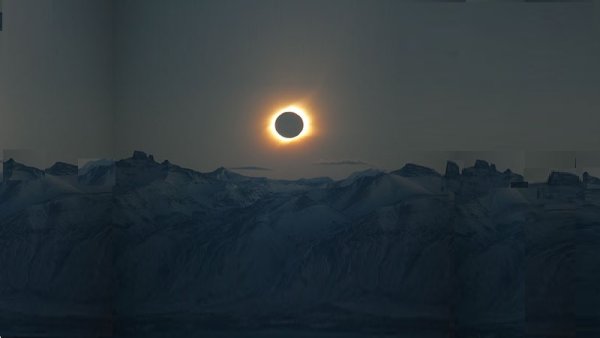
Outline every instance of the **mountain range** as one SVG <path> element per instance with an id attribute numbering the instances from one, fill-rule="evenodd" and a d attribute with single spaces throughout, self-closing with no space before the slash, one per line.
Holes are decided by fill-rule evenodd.
<path id="1" fill-rule="evenodd" d="M 600 337 L 600 179 L 554 171 L 545 183 L 527 184 L 523 177 L 508 170 L 499 172 L 494 165 L 480 159 L 463 170 L 449 161 L 444 174 L 413 163 L 391 173 L 372 169 L 336 181 L 328 178 L 281 180 L 245 176 L 223 167 L 205 174 L 167 162 L 159 163 L 150 155 L 137 151 L 128 159 L 90 163 L 82 169 L 62 162 L 42 171 L 11 160 L 5 161 L 0 196 L 0 335 L 153 337 L 192 336 L 207 332 L 262 332 L 266 330 L 360 333 L 398 336 L 409 331 L 415 337 L 572 337 Z"/>

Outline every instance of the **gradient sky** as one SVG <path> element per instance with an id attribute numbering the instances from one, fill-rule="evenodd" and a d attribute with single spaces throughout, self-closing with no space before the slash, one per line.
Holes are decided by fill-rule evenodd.
<path id="1" fill-rule="evenodd" d="M 233 167 L 258 166 L 274 170 L 253 173 L 276 177 L 339 176 L 371 166 L 392 170 L 411 160 L 436 165 L 460 150 L 499 150 L 510 153 L 525 150 L 596 150 L 600 149 L 600 12 L 598 2 L 471 2 L 467 3 L 335 0 L 305 1 L 89 0 L 4 0 L 5 30 L 0 33 L 0 147 L 43 149 L 51 160 L 83 157 L 128 156 L 133 149 L 142 149 L 160 158 L 205 172 L 220 166 Z M 294 103 L 304 107 L 314 120 L 315 133 L 303 143 L 288 147 L 277 147 L 264 135 L 265 121 L 275 110 Z"/>

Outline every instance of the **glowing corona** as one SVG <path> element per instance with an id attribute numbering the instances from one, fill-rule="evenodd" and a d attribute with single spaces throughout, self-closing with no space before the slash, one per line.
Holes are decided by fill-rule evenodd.
<path id="1" fill-rule="evenodd" d="M 295 105 L 292 105 L 285 108 L 279 110 L 272 114 L 269 120 L 268 127 L 268 131 L 272 138 L 282 144 L 287 144 L 297 142 L 305 138 L 311 134 L 311 129 L 312 129 L 310 116 L 306 112 L 305 110 Z M 287 138 L 280 135 L 277 131 L 275 127 L 275 123 L 278 117 L 285 112 L 292 112 L 300 116 L 304 125 L 302 131 L 295 137 L 291 138 Z"/>

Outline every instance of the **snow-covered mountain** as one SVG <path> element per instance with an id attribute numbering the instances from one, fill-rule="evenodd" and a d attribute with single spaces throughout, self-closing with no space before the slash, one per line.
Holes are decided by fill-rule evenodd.
<path id="1" fill-rule="evenodd" d="M 62 162 L 57 162 L 49 168 L 45 169 L 45 173 L 50 175 L 59 176 L 72 176 L 77 175 L 78 169 L 76 165 L 74 165 Z"/>
<path id="2" fill-rule="evenodd" d="M 498 337 L 555 336 L 578 329 L 578 337 L 595 337 L 600 323 L 600 204 L 598 179 L 587 175 L 582 180 L 565 173 L 553 173 L 546 184 L 537 184 L 524 188 L 510 188 L 511 182 L 523 181 L 522 177 L 483 161 L 462 170 L 449 161 L 445 175 L 412 163 L 390 173 L 372 170 L 355 174 L 343 180 L 309 179 L 291 181 L 249 177 L 222 168 L 204 174 L 166 162 L 157 163 L 151 155 L 136 151 L 133 156 L 104 167 L 103 171 L 86 170 L 76 181 L 62 174 L 72 168 L 62 165 L 28 176 L 26 180 L 10 180 L 0 185 L 0 319 L 0 328 L 10 322 L 12 330 L 25 334 L 57 325 L 53 320 L 68 317 L 71 321 L 63 330 L 130 337 L 152 335 L 161 330 L 169 337 L 202 332 L 209 329 L 257 330 L 267 328 L 310 330 L 403 333 L 435 332 L 427 337 Z M 110 189 L 94 189 L 94 182 L 108 182 L 101 177 L 115 177 Z"/>
<path id="3" fill-rule="evenodd" d="M 4 181 L 22 181 L 33 180 L 44 176 L 44 171 L 39 169 L 22 164 L 18 162 L 11 158 L 4 162 L 3 163 L 3 175 Z"/>
<path id="4" fill-rule="evenodd" d="M 115 183 L 116 177 L 114 161 L 106 159 L 101 159 L 88 162 L 78 170 L 78 180 L 81 185 L 96 187 L 104 187 L 110 189 Z"/>

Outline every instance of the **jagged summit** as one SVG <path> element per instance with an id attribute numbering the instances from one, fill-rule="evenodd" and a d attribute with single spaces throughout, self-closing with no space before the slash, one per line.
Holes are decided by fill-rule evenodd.
<path id="1" fill-rule="evenodd" d="M 477 159 L 474 164 L 473 168 L 478 169 L 490 169 L 491 167 L 489 163 L 487 161 L 483 160 Z"/>
<path id="2" fill-rule="evenodd" d="M 159 180 L 173 180 L 191 182 L 206 180 L 237 183 L 248 181 L 264 184 L 267 182 L 292 183 L 309 186 L 323 186 L 331 183 L 338 187 L 348 186 L 359 180 L 385 175 L 391 175 L 409 178 L 421 178 L 434 177 L 448 180 L 444 190 L 454 192 L 467 198 L 472 198 L 484 194 L 491 189 L 510 187 L 512 182 L 524 182 L 524 177 L 507 169 L 502 172 L 498 171 L 495 164 L 477 158 L 472 167 L 466 167 L 461 170 L 455 162 L 447 161 L 443 176 L 432 168 L 412 163 L 405 164 L 402 168 L 388 173 L 374 168 L 356 172 L 341 180 L 336 180 L 326 177 L 290 180 L 273 180 L 263 177 L 246 176 L 221 166 L 211 172 L 203 173 L 176 165 L 167 160 L 158 163 L 152 154 L 137 150 L 130 157 L 116 161 L 104 159 L 89 162 L 79 169 L 74 165 L 63 162 L 57 162 L 49 168 L 42 170 L 19 163 L 12 158 L 5 161 L 3 175 L 5 180 L 20 181 L 34 180 L 48 175 L 56 177 L 80 175 L 79 181 L 89 185 L 115 184 L 123 188 L 143 185 Z M 600 180 L 586 172 L 581 178 L 573 173 L 552 172 L 545 183 L 551 186 L 599 185 Z"/>
<path id="3" fill-rule="evenodd" d="M 472 167 L 464 167 L 461 174 L 464 176 L 477 176 L 494 174 L 498 174 L 500 173 L 495 170 L 495 166 L 493 167 L 486 161 L 477 159 Z"/>
<path id="4" fill-rule="evenodd" d="M 135 150 L 137 151 L 134 151 L 132 156 L 131 159 L 134 160 L 139 160 L 137 161 L 145 160 L 154 162 L 154 158 L 153 155 L 149 155 L 142 151 L 141 151 Z"/>

